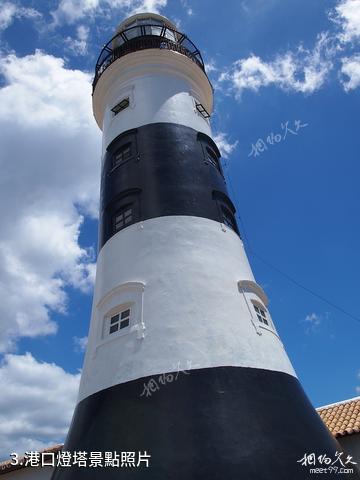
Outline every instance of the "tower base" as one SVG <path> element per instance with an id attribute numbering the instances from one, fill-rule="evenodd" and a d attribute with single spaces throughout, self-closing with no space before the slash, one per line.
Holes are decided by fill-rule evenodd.
<path id="1" fill-rule="evenodd" d="M 53 475 L 53 480 L 80 480 L 92 478 L 121 479 L 224 480 L 237 480 L 241 478 L 248 480 L 302 480 L 312 477 L 309 466 L 302 466 L 299 461 L 305 454 L 326 455 L 334 460 L 336 451 L 340 452 L 341 448 L 328 431 L 306 397 L 298 380 L 288 374 L 252 368 L 230 367 L 213 368 L 175 372 L 169 377 L 156 375 L 118 385 L 94 394 L 80 402 L 76 409 L 64 451 L 106 452 L 146 452 L 151 455 L 148 468 L 143 463 L 138 467 L 58 468 Z M 347 474 L 346 478 L 360 478 L 355 474 Z"/>

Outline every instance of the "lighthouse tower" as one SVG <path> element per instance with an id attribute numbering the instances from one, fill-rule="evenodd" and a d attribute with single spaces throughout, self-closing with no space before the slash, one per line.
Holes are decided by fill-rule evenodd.
<path id="1" fill-rule="evenodd" d="M 307 453 L 326 454 L 334 458 L 339 446 L 332 438 L 304 394 L 279 337 L 269 311 L 267 297 L 251 271 L 235 216 L 235 208 L 229 196 L 220 161 L 220 153 L 212 136 L 210 121 L 213 105 L 213 89 L 207 77 L 200 52 L 184 33 L 180 33 L 168 19 L 156 14 L 139 14 L 129 18 L 118 27 L 116 34 L 103 49 L 96 66 L 93 96 L 94 117 L 103 133 L 98 263 L 89 336 L 77 405 L 64 450 L 89 452 L 145 452 L 150 456 L 148 468 L 143 461 L 139 466 L 112 468 L 57 468 L 52 479 L 114 478 L 199 480 L 232 479 L 305 479 L 310 472 L 297 461 Z"/>

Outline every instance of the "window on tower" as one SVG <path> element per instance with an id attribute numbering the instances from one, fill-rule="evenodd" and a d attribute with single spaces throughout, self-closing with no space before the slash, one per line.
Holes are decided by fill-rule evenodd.
<path id="1" fill-rule="evenodd" d="M 203 133 L 199 132 L 197 135 L 197 139 L 201 145 L 204 159 L 204 163 L 213 166 L 223 177 L 220 161 L 221 156 L 219 151 L 215 143 L 212 139 Z"/>
<path id="2" fill-rule="evenodd" d="M 206 161 L 211 165 L 214 167 L 221 173 L 218 156 L 216 154 L 210 147 L 206 147 Z"/>
<path id="3" fill-rule="evenodd" d="M 113 174 L 118 167 L 123 165 L 132 160 L 139 159 L 137 144 L 137 130 L 133 129 L 125 132 L 116 137 L 109 145 L 106 152 L 104 162 L 104 171 L 109 175 Z"/>
<path id="4" fill-rule="evenodd" d="M 217 204 L 219 215 L 219 221 L 234 231 L 239 235 L 239 233 L 235 217 L 235 208 L 230 200 L 227 195 L 220 191 L 213 191 L 213 197 Z"/>
<path id="5" fill-rule="evenodd" d="M 115 116 L 116 115 L 128 107 L 129 107 L 130 102 L 129 97 L 127 97 L 123 99 L 112 108 L 111 109 L 111 110 Z"/>
<path id="6" fill-rule="evenodd" d="M 258 321 L 262 324 L 268 327 L 272 327 L 270 318 L 269 317 L 267 310 L 262 304 L 253 300 L 252 301 L 253 307 L 255 311 Z"/>
<path id="7" fill-rule="evenodd" d="M 118 232 L 139 221 L 140 217 L 141 189 L 137 188 L 131 188 L 133 189 L 124 190 L 120 192 L 116 192 L 112 200 L 109 201 L 106 206 L 103 215 L 103 235 L 102 242 L 106 242 L 110 238 Z"/>
<path id="8" fill-rule="evenodd" d="M 132 223 L 133 223 L 133 209 L 131 205 L 126 205 L 116 212 L 113 217 L 113 229 L 114 233 L 115 233 L 124 228 Z"/>
<path id="9" fill-rule="evenodd" d="M 195 106 L 197 111 L 201 114 L 203 118 L 207 119 L 210 118 L 210 115 L 204 106 L 199 102 L 196 102 L 195 100 Z"/>
<path id="10" fill-rule="evenodd" d="M 127 309 L 115 314 L 111 316 L 109 326 L 109 334 L 112 334 L 121 330 L 126 329 L 130 326 L 130 318 L 131 310 L 132 309 L 128 308 Z"/>
<path id="11" fill-rule="evenodd" d="M 222 219 L 224 224 L 230 228 L 235 231 L 237 231 L 237 228 L 235 218 L 234 216 L 229 209 L 223 206 L 221 207 L 222 215 Z"/>
<path id="12" fill-rule="evenodd" d="M 131 144 L 130 142 L 122 146 L 122 147 L 115 151 L 114 156 L 113 154 L 112 168 L 115 168 L 127 162 L 132 157 Z"/>

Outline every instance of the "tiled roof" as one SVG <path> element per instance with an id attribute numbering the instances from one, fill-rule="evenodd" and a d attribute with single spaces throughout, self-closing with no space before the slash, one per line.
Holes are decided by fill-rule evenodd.
<path id="1" fill-rule="evenodd" d="M 330 431 L 335 437 L 340 437 L 360 433 L 360 397 L 356 397 L 348 400 L 318 408 L 317 411 L 323 421 Z"/>
<path id="2" fill-rule="evenodd" d="M 0 462 L 0 475 L 4 475 L 12 471 L 28 467 L 24 464 L 26 463 L 25 458 L 26 457 L 20 457 L 19 456 L 18 461 L 19 464 L 15 465 L 11 464 L 12 460 L 7 460 L 3 462 Z M 52 452 L 56 453 L 60 451 L 62 449 L 63 445 L 59 444 L 39 451 L 41 452 L 39 453 L 52 453 Z"/>

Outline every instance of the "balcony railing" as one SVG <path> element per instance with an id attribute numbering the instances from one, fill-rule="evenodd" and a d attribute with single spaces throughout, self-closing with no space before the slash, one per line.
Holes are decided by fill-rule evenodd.
<path id="1" fill-rule="evenodd" d="M 174 51 L 186 56 L 192 60 L 205 72 L 204 63 L 200 52 L 187 36 L 164 25 L 147 24 L 149 25 L 139 25 L 131 27 L 115 35 L 103 48 L 98 58 L 95 70 L 95 75 L 93 83 L 93 90 L 94 90 L 98 80 L 106 69 L 116 60 L 130 53 L 141 50 L 148 49 L 165 49 Z"/>

